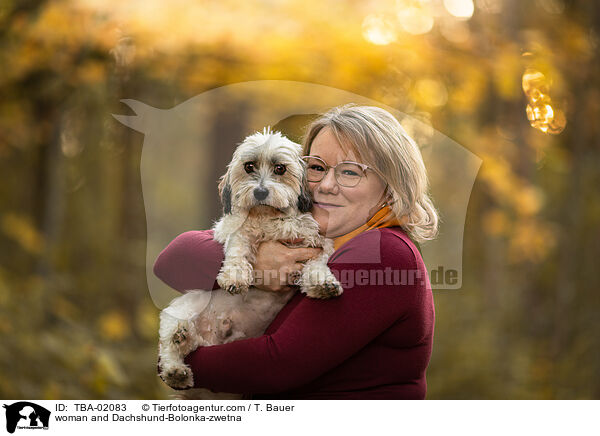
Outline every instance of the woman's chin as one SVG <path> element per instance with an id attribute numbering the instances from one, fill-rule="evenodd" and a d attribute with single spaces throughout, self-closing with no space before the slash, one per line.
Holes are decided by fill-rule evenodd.
<path id="1" fill-rule="evenodd" d="M 328 238 L 334 238 L 341 235 L 339 227 L 334 225 L 330 222 L 327 222 L 323 223 L 317 220 L 319 227 L 320 233 L 324 236 Z"/>
<path id="2" fill-rule="evenodd" d="M 330 213 L 322 208 L 314 207 L 312 211 L 312 215 L 317 222 L 319 226 L 319 230 L 321 234 L 328 238 L 334 238 L 339 236 L 339 230 L 334 218 L 330 216 Z"/>

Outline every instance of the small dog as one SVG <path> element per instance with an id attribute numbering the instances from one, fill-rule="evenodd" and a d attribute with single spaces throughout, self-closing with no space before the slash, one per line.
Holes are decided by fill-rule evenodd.
<path id="1" fill-rule="evenodd" d="M 214 238 L 224 245 L 224 261 L 217 278 L 220 290 L 194 290 L 174 299 L 160 314 L 159 345 L 159 376 L 174 389 L 187 389 L 194 385 L 191 369 L 183 362 L 185 356 L 200 346 L 221 344 L 245 338 L 260 336 L 295 292 L 268 292 L 252 287 L 254 273 L 252 264 L 255 260 L 256 249 L 262 241 L 303 239 L 302 247 L 323 247 L 322 255 L 305 263 L 302 271 L 295 279 L 302 292 L 312 298 L 328 298 L 340 295 L 342 291 L 340 284 L 327 266 L 328 259 L 334 250 L 332 241 L 320 235 L 317 223 L 309 212 L 312 206 L 305 176 L 305 165 L 301 158 L 301 147 L 278 133 L 265 129 L 246 138 L 236 150 L 225 174 L 220 180 L 219 189 L 225 215 L 214 225 Z M 206 390 L 193 389 L 183 392 L 183 398 L 224 399 L 242 398 L 233 394 L 216 394 Z"/>

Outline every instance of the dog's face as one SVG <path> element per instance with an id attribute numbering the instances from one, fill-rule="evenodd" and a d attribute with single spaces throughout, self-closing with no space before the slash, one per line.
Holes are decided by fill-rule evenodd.
<path id="1" fill-rule="evenodd" d="M 308 212 L 312 206 L 305 178 L 305 165 L 300 156 L 301 146 L 284 137 L 278 132 L 271 132 L 266 130 L 261 133 L 256 133 L 246 138 L 239 146 L 234 153 L 233 158 L 228 167 L 227 173 L 223 176 L 219 185 L 219 189 L 224 208 L 224 213 L 237 213 L 247 211 L 258 205 L 270 206 L 281 211 L 287 211 L 292 208 L 301 212 Z"/>

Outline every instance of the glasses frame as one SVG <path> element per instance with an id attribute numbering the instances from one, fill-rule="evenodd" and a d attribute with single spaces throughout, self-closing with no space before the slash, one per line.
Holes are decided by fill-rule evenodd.
<path id="1" fill-rule="evenodd" d="M 368 165 L 362 163 L 351 161 L 344 161 L 340 162 L 334 166 L 330 166 L 322 159 L 318 157 L 310 155 L 300 157 L 305 161 L 310 158 L 315 159 L 321 162 L 326 169 L 321 179 L 317 181 L 311 182 L 309 179 L 309 182 L 314 183 L 320 183 L 325 178 L 331 168 L 334 170 L 334 177 L 338 185 L 345 187 L 356 187 L 365 176 L 366 178 L 366 171 L 370 170 L 374 172 L 379 176 L 379 172 L 372 167 Z M 352 164 L 356 165 L 361 168 L 363 174 L 355 185 L 348 186 L 343 184 L 339 182 L 338 177 L 336 170 L 337 167 L 343 164 Z"/>

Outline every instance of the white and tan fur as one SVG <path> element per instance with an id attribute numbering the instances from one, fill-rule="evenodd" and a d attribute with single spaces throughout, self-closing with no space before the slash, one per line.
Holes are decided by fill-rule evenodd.
<path id="1" fill-rule="evenodd" d="M 295 280 L 301 291 L 311 298 L 328 298 L 340 295 L 343 289 L 327 266 L 327 261 L 334 250 L 332 241 L 320 235 L 318 225 L 309 212 L 312 205 L 306 184 L 304 163 L 301 159 L 301 147 L 280 134 L 266 130 L 247 137 L 237 149 L 219 185 L 219 190 L 224 208 L 224 216 L 214 225 L 214 239 L 224 245 L 224 261 L 217 278 L 220 290 L 192 290 L 175 299 L 160 313 L 159 346 L 159 376 L 172 388 L 189 390 L 181 391 L 180 398 L 229 399 L 242 397 L 236 394 L 214 393 L 204 389 L 187 389 L 194 385 L 191 369 L 183 362 L 185 356 L 200 346 L 222 344 L 241 339 L 260 336 L 278 313 L 293 295 L 295 291 L 283 292 L 263 291 L 253 287 L 253 266 L 258 245 L 264 241 L 302 239 L 301 247 L 323 247 L 322 255 L 305 263 L 302 272 Z"/>

